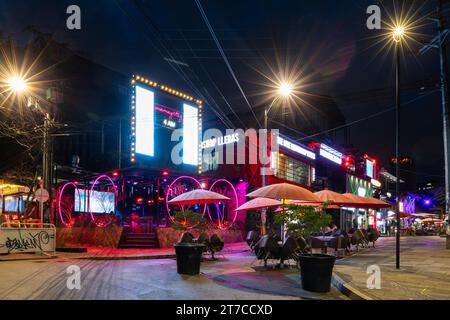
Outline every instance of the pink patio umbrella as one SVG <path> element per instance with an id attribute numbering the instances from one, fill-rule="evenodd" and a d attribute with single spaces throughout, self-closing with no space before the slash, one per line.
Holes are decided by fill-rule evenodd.
<path id="1" fill-rule="evenodd" d="M 309 190 L 293 184 L 285 183 L 281 183 L 277 184 L 274 184 L 262 187 L 246 195 L 252 197 L 263 197 L 275 199 L 282 199 L 284 205 L 286 200 L 295 200 L 299 201 L 308 202 L 320 203 L 321 201 L 318 196 L 317 196 Z M 265 216 L 263 213 L 261 216 L 262 221 L 265 221 Z M 284 243 L 284 232 L 282 232 L 282 237 Z"/>
<path id="2" fill-rule="evenodd" d="M 282 202 L 274 199 L 266 198 L 262 197 L 258 197 L 247 202 L 236 209 L 234 211 L 247 210 L 262 209 L 266 208 L 279 206 L 282 205 Z M 265 210 L 261 210 L 261 234 L 263 235 L 266 233 L 265 226 L 266 219 Z"/>
<path id="3" fill-rule="evenodd" d="M 246 195 L 249 197 L 262 197 L 276 199 L 283 199 L 298 200 L 308 202 L 322 202 L 316 195 L 309 190 L 296 185 L 291 184 L 287 183 L 281 183 L 277 184 L 274 184 L 262 187 Z"/>
<path id="4" fill-rule="evenodd" d="M 235 209 L 235 211 L 248 210 L 253 210 L 271 207 L 274 207 L 282 205 L 282 202 L 280 201 L 268 198 L 259 197 L 251 200 L 247 202 Z"/>
<path id="5" fill-rule="evenodd" d="M 290 204 L 291 204 L 303 206 L 310 206 L 318 208 L 322 207 L 322 203 L 303 202 L 297 201 L 291 201 L 287 203 Z M 274 211 L 275 213 L 284 212 L 290 209 L 285 208 L 282 208 L 280 207 Z M 328 209 L 340 209 L 341 207 L 337 205 L 329 205 L 325 208 Z"/>
<path id="6" fill-rule="evenodd" d="M 179 205 L 183 205 L 204 204 L 215 203 L 223 201 L 230 200 L 230 198 L 215 192 L 202 189 L 196 189 L 191 191 L 184 193 L 168 201 L 169 204 Z"/>
<path id="7" fill-rule="evenodd" d="M 344 206 L 359 208 L 387 208 L 392 206 L 388 203 L 378 199 L 367 197 L 363 197 L 350 193 L 346 193 L 342 195 L 349 199 L 349 203 Z"/>

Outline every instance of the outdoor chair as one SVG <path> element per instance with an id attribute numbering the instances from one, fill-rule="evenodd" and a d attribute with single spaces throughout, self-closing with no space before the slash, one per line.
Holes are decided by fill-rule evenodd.
<path id="1" fill-rule="evenodd" d="M 358 229 L 352 234 L 351 241 L 351 245 L 355 245 L 357 252 L 359 248 L 359 246 L 363 246 L 364 247 L 366 245 L 367 241 L 364 236 L 363 232 L 359 229 Z"/>
<path id="2" fill-rule="evenodd" d="M 368 241 L 373 243 L 373 247 L 375 247 L 375 243 L 380 236 L 380 234 L 378 230 L 376 229 L 370 229 L 369 233 L 368 234 Z"/>
<path id="3" fill-rule="evenodd" d="M 209 242 L 209 250 L 211 253 L 213 261 L 215 259 L 214 254 L 223 250 L 224 246 L 224 243 L 217 234 L 213 234 L 210 239 Z"/>
<path id="4" fill-rule="evenodd" d="M 300 236 L 301 237 L 297 237 L 296 241 L 299 246 L 299 252 L 304 253 L 308 252 L 310 249 L 310 248 L 307 241 L 302 237 Z"/>
<path id="5" fill-rule="evenodd" d="M 334 249 L 334 252 L 336 256 L 341 256 L 340 253 L 341 252 L 349 249 L 350 243 L 350 241 L 348 237 L 342 236 L 337 236 L 332 239 L 331 240 L 327 245 L 328 248 Z"/>
<path id="6" fill-rule="evenodd" d="M 252 230 L 248 232 L 246 239 L 247 244 L 249 245 L 250 249 L 254 249 L 253 248 L 258 241 L 259 241 L 260 237 L 260 236 L 257 231 L 253 230 Z"/>
<path id="7" fill-rule="evenodd" d="M 299 258 L 298 257 L 300 253 L 300 246 L 296 239 L 292 236 L 288 236 L 285 241 L 281 248 L 280 257 L 280 264 L 283 265 L 285 260 L 293 260 L 297 263 Z"/>
<path id="8" fill-rule="evenodd" d="M 264 267 L 267 267 L 267 261 L 270 259 L 274 259 L 278 260 L 281 256 L 281 247 L 278 243 L 277 239 L 272 235 L 264 235 L 258 242 L 254 247 L 256 259 L 264 261 Z"/>
<path id="9" fill-rule="evenodd" d="M 185 232 L 185 234 L 184 232 L 180 238 L 179 243 L 193 243 L 194 241 L 194 237 L 191 233 L 187 232 Z"/>

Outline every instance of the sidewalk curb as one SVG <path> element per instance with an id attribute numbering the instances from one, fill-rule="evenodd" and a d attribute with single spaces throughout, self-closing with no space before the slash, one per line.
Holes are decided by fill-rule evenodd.
<path id="1" fill-rule="evenodd" d="M 9 259 L 4 259 L 0 258 L 0 263 L 4 262 L 17 261 L 31 261 L 42 260 L 46 260 L 55 259 L 59 257 L 56 255 L 53 256 L 47 256 L 29 257 L 24 257 L 22 258 L 16 257 Z"/>
<path id="2" fill-rule="evenodd" d="M 74 259 L 83 260 L 144 260 L 165 259 L 172 259 L 176 258 L 176 254 L 174 253 L 170 253 L 168 254 L 162 254 L 134 256 L 87 256 L 83 257 L 83 256 L 74 257 Z M 245 251 L 238 251 L 232 251 L 220 253 L 223 255 L 228 254 L 234 254 L 244 252 L 246 252 Z"/>
<path id="3" fill-rule="evenodd" d="M 161 259 L 165 259 L 176 258 L 176 254 L 165 254 L 163 255 L 157 255 L 137 256 L 97 256 L 79 257 L 75 257 L 75 259 L 84 260 L 142 260 Z"/>
<path id="4" fill-rule="evenodd" d="M 336 272 L 333 272 L 331 283 L 343 294 L 353 300 L 374 300 L 374 298 L 362 292 L 343 280 Z"/>

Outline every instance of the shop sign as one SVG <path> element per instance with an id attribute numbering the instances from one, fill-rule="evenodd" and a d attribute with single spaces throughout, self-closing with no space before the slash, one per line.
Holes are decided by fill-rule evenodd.
<path id="1" fill-rule="evenodd" d="M 296 153 L 297 153 L 305 157 L 315 160 L 315 153 L 297 144 L 295 144 L 279 136 L 277 138 L 278 145 Z"/>
<path id="2" fill-rule="evenodd" d="M 319 153 L 321 156 L 339 165 L 343 164 L 342 163 L 343 154 L 340 152 L 324 144 L 321 144 L 320 146 Z"/>
<path id="3" fill-rule="evenodd" d="M 233 133 L 235 134 L 231 134 L 214 138 L 209 139 L 201 142 L 201 149 L 209 148 L 213 148 L 217 146 L 225 145 L 237 142 L 239 142 L 240 138 L 238 133 Z"/>
<path id="4" fill-rule="evenodd" d="M 0 254 L 31 252 L 55 252 L 56 229 L 53 226 L 48 228 L 0 228 Z"/>
<path id="5" fill-rule="evenodd" d="M 379 188 L 381 187 L 381 182 L 375 179 L 371 179 L 371 184 L 376 187 Z"/>
<path id="6" fill-rule="evenodd" d="M 371 197 L 372 197 L 373 191 L 371 182 L 365 180 L 354 176 L 349 174 L 347 174 L 347 192 L 349 192 L 360 196 Z"/>

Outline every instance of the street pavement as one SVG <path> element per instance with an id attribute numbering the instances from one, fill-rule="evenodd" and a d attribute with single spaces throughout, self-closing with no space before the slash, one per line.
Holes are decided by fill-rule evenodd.
<path id="1" fill-rule="evenodd" d="M 450 300 L 450 250 L 445 249 L 445 238 L 433 237 L 411 236 L 401 238 L 401 267 L 399 271 L 395 267 L 395 237 L 381 238 L 376 242 L 376 247 L 364 249 L 353 255 L 337 261 L 334 270 L 335 275 L 342 279 L 346 286 L 362 297 L 368 299 L 393 300 Z M 381 273 L 381 289 L 367 289 L 367 280 L 371 274 L 367 274 L 367 268 L 374 265 L 379 266 Z"/>
<path id="2" fill-rule="evenodd" d="M 281 270 L 273 269 L 266 270 L 255 260 L 253 255 L 246 251 L 244 252 L 232 252 L 219 255 L 217 261 L 202 261 L 201 274 L 197 276 L 183 276 L 176 273 L 176 259 L 128 259 L 124 260 L 78 259 L 66 253 L 55 259 L 40 260 L 0 261 L 0 299 L 191 299 L 216 300 L 227 299 L 231 300 L 252 299 L 288 299 L 292 300 L 307 299 L 348 299 L 334 288 L 328 294 L 318 294 L 305 291 L 301 288 L 299 271 L 294 267 Z M 70 265 L 79 265 L 81 272 L 81 289 L 68 289 L 66 283 L 70 275 L 65 272 Z"/>

